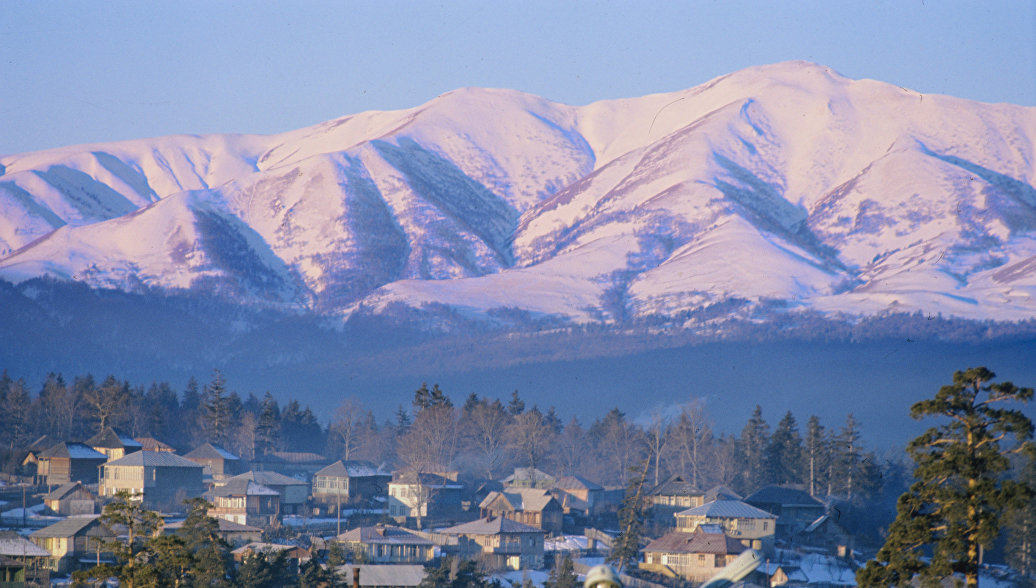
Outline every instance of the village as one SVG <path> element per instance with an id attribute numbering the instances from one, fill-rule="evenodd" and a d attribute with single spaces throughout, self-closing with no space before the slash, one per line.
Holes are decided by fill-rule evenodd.
<path id="1" fill-rule="evenodd" d="M 330 460 L 317 453 L 276 451 L 248 461 L 215 444 L 205 443 L 182 455 L 155 438 L 132 438 L 109 426 L 84 442 L 38 440 L 26 448 L 19 475 L 6 476 L 0 544 L 0 587 L 50 585 L 112 557 L 100 547 L 115 539 L 120 530 L 104 524 L 102 508 L 121 494 L 163 515 L 162 534 L 176 534 L 183 523 L 186 499 L 202 497 L 238 564 L 254 553 L 283 554 L 295 573 L 312 560 L 326 567 L 332 545 L 346 555 L 336 570 L 342 583 L 363 586 L 417 586 L 444 556 L 473 561 L 487 574 L 515 585 L 542 584 L 559 560 L 569 557 L 578 573 L 608 557 L 620 528 L 618 516 L 628 490 L 622 487 L 605 487 L 578 475 L 556 476 L 533 467 L 519 467 L 503 479 L 464 483 L 455 472 L 390 472 L 366 460 Z M 839 522 L 839 512 L 798 487 L 770 485 L 744 497 L 724 485 L 702 490 L 678 474 L 656 485 L 643 484 L 644 531 L 636 570 L 622 575 L 627 586 L 690 586 L 703 582 L 747 549 L 756 549 L 766 561 L 750 580 L 758 586 L 855 586 L 854 538 Z"/>

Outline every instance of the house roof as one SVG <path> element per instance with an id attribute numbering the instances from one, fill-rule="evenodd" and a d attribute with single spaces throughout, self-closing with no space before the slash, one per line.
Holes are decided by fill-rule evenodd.
<path id="1" fill-rule="evenodd" d="M 41 458 L 56 458 L 85 459 L 105 461 L 108 456 L 95 450 L 86 444 L 77 442 L 62 442 L 52 446 L 39 454 Z"/>
<path id="2" fill-rule="evenodd" d="M 206 442 L 183 456 L 185 459 L 220 459 L 232 461 L 237 461 L 241 459 L 232 453 L 214 444 Z"/>
<path id="3" fill-rule="evenodd" d="M 682 532 L 671 532 L 651 542 L 644 548 L 645 552 L 655 552 L 697 554 L 727 554 L 731 555 L 738 554 L 747 549 L 740 541 L 727 536 L 723 532 L 717 533 L 705 532 L 700 529 L 692 533 Z"/>
<path id="4" fill-rule="evenodd" d="M 461 524 L 441 530 L 442 534 L 461 535 L 486 535 L 528 533 L 546 534 L 544 530 L 517 522 L 503 517 L 490 516 Z"/>
<path id="5" fill-rule="evenodd" d="M 740 494 L 725 486 L 719 485 L 710 489 L 705 493 L 704 502 L 711 502 L 719 500 L 740 500 L 743 498 Z"/>
<path id="6" fill-rule="evenodd" d="M 408 472 L 400 472 L 393 476 L 389 484 L 419 484 L 433 488 L 456 489 L 463 488 L 463 484 L 452 479 L 438 474 L 424 472 L 420 473 Z"/>
<path id="7" fill-rule="evenodd" d="M 655 496 L 703 496 L 705 493 L 692 484 L 680 475 L 674 475 L 651 490 L 649 494 Z"/>
<path id="8" fill-rule="evenodd" d="M 603 490 L 603 487 L 580 476 L 574 475 L 567 475 L 562 477 L 556 482 L 554 487 L 561 490 L 578 489 L 599 490 Z"/>
<path id="9" fill-rule="evenodd" d="M 772 485 L 767 486 L 748 496 L 744 501 L 753 504 L 778 504 L 784 507 L 804 507 L 825 508 L 824 504 L 803 490 L 784 486 Z"/>
<path id="10" fill-rule="evenodd" d="M 138 451 L 117 460 L 106 463 L 103 467 L 116 466 L 129 466 L 203 468 L 202 465 L 170 452 Z"/>
<path id="11" fill-rule="evenodd" d="M 148 451 L 174 451 L 173 447 L 159 440 L 152 437 L 135 438 L 140 443 L 143 450 Z"/>
<path id="12" fill-rule="evenodd" d="M 273 471 L 265 471 L 250 471 L 225 479 L 224 482 L 227 483 L 240 479 L 251 480 L 269 487 L 280 486 L 308 486 L 308 483 Z M 217 487 L 221 484 L 217 482 Z"/>
<path id="13" fill-rule="evenodd" d="M 343 542 L 360 542 L 366 544 L 400 544 L 430 546 L 432 542 L 399 527 L 393 526 L 367 526 L 352 529 L 338 536 L 337 540 Z"/>
<path id="14" fill-rule="evenodd" d="M 30 537 L 53 537 L 57 538 L 74 536 L 89 526 L 95 523 L 102 524 L 98 521 L 99 515 L 90 515 L 86 516 L 72 516 L 31 533 Z"/>
<path id="15" fill-rule="evenodd" d="M 226 497 L 231 496 L 279 496 L 278 492 L 257 482 L 246 479 L 239 479 L 235 480 L 231 480 L 226 483 L 214 488 L 210 493 L 214 496 Z"/>
<path id="16" fill-rule="evenodd" d="M 85 443 L 91 447 L 98 447 L 110 449 L 117 449 L 121 448 L 138 450 L 142 448 L 141 443 L 137 441 L 130 436 L 121 433 L 109 426 L 104 429 L 86 441 Z"/>
<path id="17" fill-rule="evenodd" d="M 77 481 L 64 484 L 54 489 L 42 498 L 45 500 L 61 500 L 73 492 L 78 488 L 82 488 L 83 486 L 81 482 Z"/>
<path id="18" fill-rule="evenodd" d="M 0 555 L 14 557 L 49 557 L 51 553 L 45 549 L 26 539 L 14 531 L 0 531 Z"/>
<path id="19" fill-rule="evenodd" d="M 390 476 L 390 474 L 381 470 L 371 462 L 367 461 L 351 460 L 346 461 L 338 460 L 337 461 L 323 468 L 315 473 L 314 476 L 333 477 L 352 478 L 357 477 Z"/>
<path id="20" fill-rule="evenodd" d="M 281 552 L 290 552 L 295 550 L 299 550 L 308 554 L 309 550 L 296 545 L 268 543 L 262 542 L 252 542 L 233 550 L 232 553 L 236 555 L 242 555 L 250 552 L 254 553 L 275 554 Z"/>
<path id="21" fill-rule="evenodd" d="M 712 518 L 760 518 L 775 519 L 776 515 L 738 500 L 718 500 L 678 512 L 676 516 L 702 516 Z"/>
<path id="22" fill-rule="evenodd" d="M 272 452 L 270 455 L 277 459 L 286 463 L 296 464 L 300 465 L 305 464 L 316 464 L 327 463 L 329 460 L 322 455 L 311 452 Z"/>
<path id="23" fill-rule="evenodd" d="M 488 508 L 496 501 L 502 498 L 509 504 L 512 510 L 519 511 L 542 511 L 554 498 L 548 491 L 541 489 L 512 489 L 502 492 L 492 491 L 479 505 L 480 508 Z"/>
<path id="24" fill-rule="evenodd" d="M 517 481 L 532 482 L 548 482 L 556 480 L 553 476 L 535 468 L 531 467 L 515 468 L 513 473 L 502 480 L 505 484 L 512 484 Z"/>
<path id="25" fill-rule="evenodd" d="M 377 565 L 365 564 L 348 564 L 338 567 L 338 574 L 342 577 L 345 584 L 351 586 L 353 581 L 353 568 L 360 568 L 359 585 L 376 587 L 385 586 L 418 586 L 422 581 L 427 573 L 423 565 L 392 564 Z"/>

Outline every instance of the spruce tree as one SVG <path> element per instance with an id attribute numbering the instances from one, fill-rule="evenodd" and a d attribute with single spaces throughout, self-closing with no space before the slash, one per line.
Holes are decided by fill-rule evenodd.
<path id="1" fill-rule="evenodd" d="M 763 418 L 761 406 L 757 405 L 750 419 L 742 431 L 739 446 L 741 472 L 740 476 L 741 484 L 741 490 L 746 494 L 753 492 L 770 481 L 766 465 L 766 449 L 769 443 L 769 426 Z"/>
<path id="2" fill-rule="evenodd" d="M 827 445 L 825 441 L 824 427 L 820 424 L 819 417 L 812 415 L 808 421 L 803 450 L 804 465 L 803 469 L 807 482 L 808 490 L 811 496 L 816 496 L 822 486 L 821 482 L 826 463 Z"/>
<path id="3" fill-rule="evenodd" d="M 996 374 L 983 367 L 954 373 L 952 385 L 942 387 L 933 399 L 921 401 L 911 407 L 912 418 L 943 417 L 949 421 L 928 430 L 909 444 L 907 450 L 915 462 L 914 483 L 898 500 L 896 518 L 889 528 L 887 539 L 875 558 L 857 573 L 858 584 L 869 586 L 908 586 L 916 574 L 924 585 L 938 585 L 941 579 L 962 574 L 968 587 L 977 586 L 981 548 L 989 547 L 998 534 L 1005 515 L 1023 507 L 1033 494 L 1031 484 L 1007 478 L 1013 454 L 1032 459 L 1036 449 L 1033 443 L 1034 424 L 1020 410 L 1000 407 L 1003 403 L 1028 402 L 1033 396 L 1032 388 L 1020 388 L 1009 382 L 991 383 Z"/>
<path id="4" fill-rule="evenodd" d="M 796 421 L 792 414 L 789 410 L 779 423 L 770 439 L 766 452 L 766 458 L 770 481 L 779 484 L 788 484 L 799 483 L 802 479 L 800 470 L 802 458 L 803 448 Z"/>
<path id="5" fill-rule="evenodd" d="M 650 467 L 650 461 L 645 459 L 640 469 L 629 482 L 624 500 L 618 514 L 618 520 L 620 527 L 620 535 L 615 539 L 613 548 L 605 561 L 610 564 L 614 564 L 620 572 L 629 565 L 636 565 L 640 557 L 640 542 L 648 505 L 645 494 L 645 484 Z"/>

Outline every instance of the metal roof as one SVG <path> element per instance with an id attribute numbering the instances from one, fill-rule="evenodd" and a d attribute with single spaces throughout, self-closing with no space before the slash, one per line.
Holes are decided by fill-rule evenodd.
<path id="1" fill-rule="evenodd" d="M 776 519 L 776 515 L 738 500 L 718 500 L 703 505 L 678 512 L 676 516 L 702 516 L 712 518 L 759 518 Z"/>

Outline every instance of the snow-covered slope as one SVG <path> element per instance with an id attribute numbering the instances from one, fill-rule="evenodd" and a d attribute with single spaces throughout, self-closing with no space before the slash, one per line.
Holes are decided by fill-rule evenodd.
<path id="1" fill-rule="evenodd" d="M 574 107 L 509 90 L 461 89 L 407 111 L 362 113 L 281 135 L 174 137 L 67 148 L 0 158 L 0 278 L 17 281 L 43 274 L 121 289 L 204 289 L 252 303 L 285 305 L 334 313 L 436 303 L 477 314 L 505 308 L 584 321 L 672 315 L 733 299 L 769 307 L 865 315 L 891 310 L 1010 320 L 1036 315 L 1036 109 L 921 94 L 873 80 L 849 80 L 815 63 L 789 62 L 735 72 L 689 90 Z"/>

